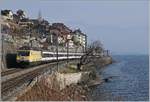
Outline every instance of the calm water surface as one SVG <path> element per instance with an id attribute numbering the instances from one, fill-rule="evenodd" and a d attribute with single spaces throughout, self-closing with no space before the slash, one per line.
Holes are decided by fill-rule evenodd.
<path id="1" fill-rule="evenodd" d="M 149 100 L 149 60 L 148 56 L 144 55 L 132 55 L 128 56 L 127 55 L 123 56 L 116 56 L 112 57 L 118 62 L 108 66 L 104 69 L 102 71 L 98 70 L 99 74 L 102 74 L 102 77 L 105 78 L 112 76 L 112 80 L 111 78 L 110 82 L 104 83 L 100 85 L 93 87 L 92 88 L 93 91 L 91 92 L 92 96 L 92 99 L 98 101 L 98 100 L 105 101 L 109 100 L 109 101 L 113 100 L 126 101 L 144 101 Z"/>

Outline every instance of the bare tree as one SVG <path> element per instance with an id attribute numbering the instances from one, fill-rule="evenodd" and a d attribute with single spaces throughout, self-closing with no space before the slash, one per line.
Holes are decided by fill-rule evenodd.
<path id="1" fill-rule="evenodd" d="M 101 58 L 101 53 L 103 53 L 103 46 L 100 41 L 95 41 L 93 42 L 89 45 L 88 46 L 86 51 L 84 55 L 82 55 L 80 59 L 78 64 L 77 65 L 78 70 L 81 70 L 81 66 L 84 65 L 88 64 L 89 63 L 94 61 L 95 59 L 100 58 Z"/>

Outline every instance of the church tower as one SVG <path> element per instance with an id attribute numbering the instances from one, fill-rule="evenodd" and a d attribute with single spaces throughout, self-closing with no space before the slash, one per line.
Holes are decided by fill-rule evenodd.
<path id="1" fill-rule="evenodd" d="M 42 20 L 42 14 L 40 9 L 38 13 L 38 18 L 37 18 L 40 23 Z"/>

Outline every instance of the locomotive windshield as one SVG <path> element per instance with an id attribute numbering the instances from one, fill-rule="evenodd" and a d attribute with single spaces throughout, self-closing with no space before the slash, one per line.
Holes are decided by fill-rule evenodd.
<path id="1" fill-rule="evenodd" d="M 28 51 L 18 51 L 18 56 L 29 56 L 30 52 Z"/>

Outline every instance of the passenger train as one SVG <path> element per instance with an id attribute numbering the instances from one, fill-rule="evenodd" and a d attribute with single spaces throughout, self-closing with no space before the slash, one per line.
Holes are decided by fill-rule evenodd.
<path id="1" fill-rule="evenodd" d="M 65 52 L 58 52 L 58 56 L 57 58 L 57 53 L 55 52 L 44 51 L 32 50 L 33 49 L 24 50 L 20 49 L 22 50 L 17 50 L 17 55 L 16 60 L 18 64 L 23 65 L 27 65 L 25 66 L 30 65 L 32 65 L 44 63 L 49 62 L 56 61 L 58 57 L 58 60 L 64 60 L 68 58 L 69 60 L 71 59 L 75 59 L 79 58 L 84 54 L 82 53 L 68 53 L 68 54 Z"/>

